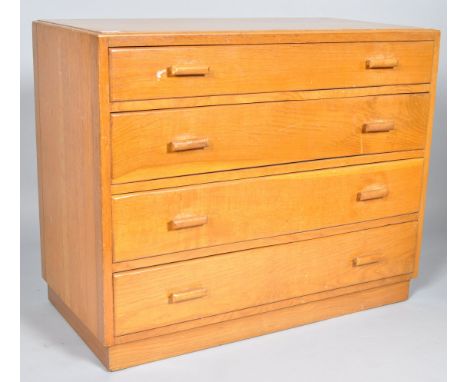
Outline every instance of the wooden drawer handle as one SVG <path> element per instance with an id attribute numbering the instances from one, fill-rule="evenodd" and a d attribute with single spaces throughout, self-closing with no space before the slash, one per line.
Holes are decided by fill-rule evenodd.
<path id="1" fill-rule="evenodd" d="M 398 60 L 395 58 L 383 58 L 375 57 L 373 58 L 369 58 L 366 62 L 366 68 L 369 69 L 390 69 L 394 68 L 398 66 Z"/>
<path id="2" fill-rule="evenodd" d="M 200 65 L 198 66 L 172 66 L 168 68 L 168 75 L 171 76 L 177 77 L 178 76 L 203 76 L 209 73 L 210 69 L 209 66 Z"/>
<path id="3" fill-rule="evenodd" d="M 169 303 L 171 304 L 183 302 L 196 299 L 201 298 L 207 295 L 207 290 L 203 288 L 199 288 L 181 292 L 177 292 L 170 294 L 169 299 Z"/>
<path id="4" fill-rule="evenodd" d="M 380 255 L 369 255 L 367 256 L 363 256 L 357 257 L 353 259 L 353 266 L 361 266 L 365 265 L 374 264 L 382 261 L 382 256 Z"/>
<path id="5" fill-rule="evenodd" d="M 369 133 L 388 132 L 395 129 L 394 128 L 394 122 L 392 121 L 380 121 L 378 122 L 373 122 L 364 124 L 363 127 L 362 132 L 365 133 Z"/>
<path id="6" fill-rule="evenodd" d="M 358 201 L 363 201 L 377 199 L 383 198 L 387 196 L 388 194 L 388 188 L 384 185 L 374 185 L 367 187 L 358 193 L 357 198 Z"/>
<path id="7" fill-rule="evenodd" d="M 206 138 L 194 138 L 196 139 L 176 140 L 169 143 L 169 151 L 172 152 L 176 152 L 192 150 L 203 149 L 209 146 L 209 140 Z"/>
<path id="8" fill-rule="evenodd" d="M 177 230 L 181 229 L 194 227 L 201 226 L 207 223 L 207 219 L 208 220 L 206 216 L 195 216 L 191 217 L 181 218 L 173 219 L 173 220 L 169 222 L 169 230 Z"/>

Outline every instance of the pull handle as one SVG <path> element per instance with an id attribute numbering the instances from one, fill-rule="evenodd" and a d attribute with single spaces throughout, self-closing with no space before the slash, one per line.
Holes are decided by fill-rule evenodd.
<path id="1" fill-rule="evenodd" d="M 169 230 L 176 230 L 201 226 L 207 223 L 208 218 L 205 216 L 193 216 L 191 217 L 177 218 L 170 221 L 169 224 Z"/>
<path id="2" fill-rule="evenodd" d="M 388 132 L 394 130 L 395 126 L 393 121 L 377 121 L 375 122 L 367 123 L 363 125 L 362 132 L 365 133 L 369 133 Z"/>
<path id="3" fill-rule="evenodd" d="M 209 66 L 202 65 L 180 66 L 174 65 L 168 68 L 168 75 L 171 76 L 175 77 L 182 76 L 203 76 L 209 73 L 210 69 Z"/>
<path id="4" fill-rule="evenodd" d="M 198 288 L 200 289 L 193 289 L 185 291 L 172 293 L 169 296 L 168 302 L 171 304 L 183 302 L 201 298 L 207 295 L 207 290 L 203 288 Z"/>
<path id="5" fill-rule="evenodd" d="M 353 259 L 353 266 L 357 267 L 365 265 L 374 264 L 382 261 L 382 256 L 377 254 L 373 254 L 375 255 L 360 256 Z"/>
<path id="6" fill-rule="evenodd" d="M 366 68 L 369 69 L 391 69 L 397 67 L 399 62 L 396 58 L 390 57 L 384 58 L 386 57 L 373 57 L 375 58 L 371 58 L 367 59 L 366 64 Z"/>
<path id="7" fill-rule="evenodd" d="M 176 152 L 192 150 L 203 149 L 209 146 L 209 142 L 208 138 L 193 138 L 195 139 L 175 140 L 169 143 L 169 151 L 172 152 Z"/>
<path id="8" fill-rule="evenodd" d="M 357 200 L 360 201 L 364 201 L 385 198 L 388 194 L 388 190 L 387 186 L 383 185 L 372 185 L 370 186 L 365 188 L 357 194 Z"/>

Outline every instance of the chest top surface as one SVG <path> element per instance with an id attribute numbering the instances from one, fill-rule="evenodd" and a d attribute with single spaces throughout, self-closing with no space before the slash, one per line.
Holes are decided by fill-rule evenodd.
<path id="1" fill-rule="evenodd" d="M 47 22 L 90 31 L 99 34 L 130 34 L 139 33 L 204 32 L 267 31 L 287 32 L 292 31 L 333 31 L 337 32 L 345 30 L 398 30 L 415 29 L 412 27 L 400 26 L 370 22 L 330 18 L 253 18 L 237 19 L 233 18 L 217 19 L 201 19 L 93 19 L 43 20 Z"/>
<path id="2" fill-rule="evenodd" d="M 36 23 L 64 29 L 72 30 L 97 36 L 108 41 L 108 47 L 128 46 L 185 45 L 269 44 L 282 43 L 298 43 L 364 41 L 431 41 L 437 38 L 438 30 L 383 24 L 370 22 L 328 18 L 245 18 L 243 19 L 93 19 L 41 20 Z"/>

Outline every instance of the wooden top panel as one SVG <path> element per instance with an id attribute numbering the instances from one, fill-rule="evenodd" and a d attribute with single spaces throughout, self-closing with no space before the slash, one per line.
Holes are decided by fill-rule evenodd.
<path id="1" fill-rule="evenodd" d="M 406 27 L 369 22 L 329 18 L 247 18 L 245 19 L 74 19 L 46 20 L 46 22 L 82 29 L 101 34 L 110 34 L 157 33 L 192 32 L 196 33 L 203 32 L 257 31 L 318 31 L 331 30 L 335 31 L 352 29 L 365 30 L 398 29 L 414 29 L 410 27 Z"/>
<path id="2" fill-rule="evenodd" d="M 58 28 L 71 29 L 94 35 L 106 40 L 107 46 L 112 47 L 191 45 L 264 44 L 293 44 L 331 42 L 380 41 L 432 41 L 438 38 L 439 32 L 432 29 L 424 29 L 347 20 L 322 18 L 308 19 L 299 18 L 281 19 L 120 19 L 54 20 L 39 21 L 39 23 L 54 26 Z"/>
<path id="3" fill-rule="evenodd" d="M 288 43 L 337 42 L 344 41 L 393 41 L 432 40 L 436 39 L 439 32 L 432 29 L 425 29 L 367 22 L 327 18 L 250 18 L 246 19 L 86 19 L 50 20 L 38 21 L 62 28 L 80 30 L 84 32 L 107 38 L 109 47 L 116 46 L 192 45 L 219 44 L 255 44 Z"/>

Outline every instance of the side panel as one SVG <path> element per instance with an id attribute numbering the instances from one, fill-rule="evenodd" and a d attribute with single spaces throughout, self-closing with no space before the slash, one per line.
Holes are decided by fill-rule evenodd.
<path id="1" fill-rule="evenodd" d="M 431 90 L 430 96 L 431 96 L 429 113 L 428 116 L 425 150 L 422 189 L 419 213 L 419 223 L 418 244 L 416 252 L 413 277 L 417 277 L 419 270 L 419 262 L 422 243 L 426 200 L 427 186 L 429 172 L 430 154 L 431 150 L 432 134 L 434 115 L 435 108 L 436 88 L 438 69 L 439 56 L 440 38 L 440 34 L 439 32 L 434 42 L 434 51 L 432 67 Z"/>
<path id="2" fill-rule="evenodd" d="M 98 38 L 94 35 L 36 22 L 33 26 L 34 32 L 36 87 L 36 121 L 39 181 L 40 187 L 40 208 L 43 276 L 55 294 L 97 339 L 103 340 L 102 252 L 100 148 L 100 124 L 99 101 Z"/>

